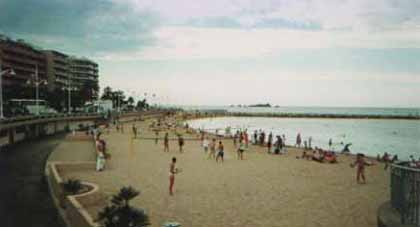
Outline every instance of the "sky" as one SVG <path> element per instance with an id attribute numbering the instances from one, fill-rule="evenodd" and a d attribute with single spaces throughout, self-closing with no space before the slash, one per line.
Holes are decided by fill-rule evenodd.
<path id="1" fill-rule="evenodd" d="M 0 33 L 15 38 L 20 38 L 46 49 L 55 49 L 70 54 L 88 57 L 99 63 L 100 85 L 122 90 L 138 99 L 147 94 L 151 102 L 162 104 L 193 105 L 219 105 L 269 103 L 282 106 L 346 106 L 369 107 L 420 107 L 420 0 L 214 0 L 36 0 L 0 0 Z"/>

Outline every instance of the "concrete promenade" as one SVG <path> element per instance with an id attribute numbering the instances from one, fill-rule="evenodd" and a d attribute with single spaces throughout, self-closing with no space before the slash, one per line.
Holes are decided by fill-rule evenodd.
<path id="1" fill-rule="evenodd" d="M 49 154 L 62 142 L 63 135 L 59 135 L 36 141 L 30 141 L 15 145 L 7 153 L 3 152 L 0 153 L 0 180 L 2 184 L 0 187 L 0 218 L 2 227 L 64 227 L 58 216 L 56 208 L 52 202 L 44 176 L 44 166 Z"/>

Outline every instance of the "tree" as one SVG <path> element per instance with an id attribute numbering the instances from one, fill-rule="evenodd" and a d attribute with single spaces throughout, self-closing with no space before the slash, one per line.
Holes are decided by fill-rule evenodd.
<path id="1" fill-rule="evenodd" d="M 101 100 L 112 100 L 113 96 L 113 92 L 111 87 L 108 86 L 104 88 L 103 93 L 101 97 Z"/>
<path id="2" fill-rule="evenodd" d="M 98 215 L 101 226 L 106 227 L 145 227 L 150 225 L 149 218 L 143 209 L 138 209 L 131 206 L 129 202 L 141 193 L 130 186 L 121 188 L 118 194 L 114 195 L 111 200 L 111 205 L 106 206 Z"/>
<path id="3" fill-rule="evenodd" d="M 114 92 L 113 93 L 112 98 L 114 105 L 114 106 L 118 106 L 122 107 L 125 102 L 124 99 L 125 101 L 125 95 L 123 91 L 119 90 Z"/>
<path id="4" fill-rule="evenodd" d="M 138 101 L 136 106 L 137 110 L 143 110 L 148 108 L 149 106 L 149 104 L 148 104 L 146 99 L 142 99 L 144 100 L 139 101 L 141 100 Z"/>
<path id="5" fill-rule="evenodd" d="M 68 179 L 63 185 L 63 187 L 66 193 L 71 194 L 69 195 L 74 195 L 78 193 L 82 188 L 82 184 L 81 184 L 80 180 L 76 179 Z"/>
<path id="6" fill-rule="evenodd" d="M 134 98 L 130 96 L 127 101 L 127 103 L 131 106 L 133 106 L 134 102 Z"/>
<path id="7" fill-rule="evenodd" d="M 51 107 L 60 112 L 65 108 L 67 108 L 68 96 L 68 92 L 60 88 L 56 88 L 53 90 L 48 92 L 46 99 Z"/>

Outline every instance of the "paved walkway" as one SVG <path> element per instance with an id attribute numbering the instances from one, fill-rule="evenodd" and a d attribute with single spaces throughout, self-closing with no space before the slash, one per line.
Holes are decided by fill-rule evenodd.
<path id="1" fill-rule="evenodd" d="M 64 226 L 59 219 L 58 214 L 49 194 L 47 182 L 44 177 L 44 170 L 45 162 L 49 155 L 61 142 L 62 136 L 57 136 L 37 141 L 26 142 L 17 145 L 10 149 L 8 153 L 0 153 L 0 181 L 2 185 L 0 187 L 0 218 L 2 227 L 59 227 Z"/>

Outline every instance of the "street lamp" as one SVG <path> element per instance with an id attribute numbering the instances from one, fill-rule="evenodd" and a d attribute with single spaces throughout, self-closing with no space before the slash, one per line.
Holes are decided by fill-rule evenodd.
<path id="1" fill-rule="evenodd" d="M 68 92 L 68 103 L 67 107 L 68 111 L 68 114 L 71 114 L 71 91 L 77 91 L 77 88 L 76 87 L 66 86 L 68 87 L 63 87 L 62 90 L 67 90 Z"/>
<path id="2" fill-rule="evenodd" d="M 75 87 L 71 87 L 71 76 L 69 73 L 67 80 L 67 87 L 63 87 L 62 90 L 67 90 L 68 92 L 68 114 L 71 114 L 71 91 L 75 91 L 78 89 Z"/>
<path id="3" fill-rule="evenodd" d="M 13 69 L 2 70 L 1 61 L 0 63 L 0 119 L 4 119 L 3 108 L 3 102 L 2 85 L 2 79 L 3 75 L 16 75 Z"/>
<path id="4" fill-rule="evenodd" d="M 36 89 L 36 114 L 39 115 L 39 85 L 46 85 L 48 84 L 47 80 L 45 80 L 39 79 L 38 74 L 38 65 L 36 65 L 35 73 L 32 78 L 27 81 L 27 84 L 34 84 Z"/>

